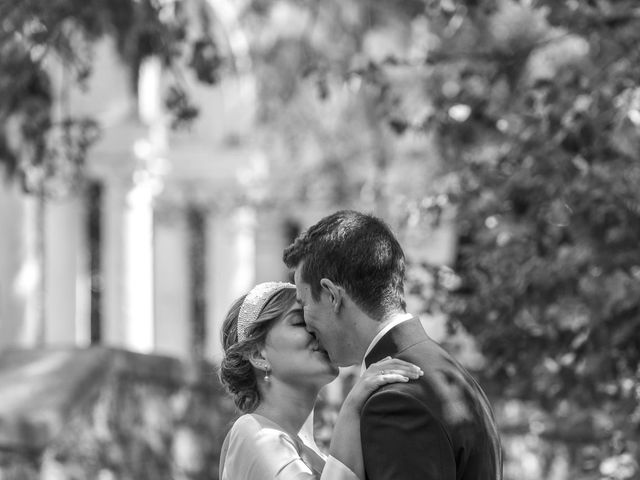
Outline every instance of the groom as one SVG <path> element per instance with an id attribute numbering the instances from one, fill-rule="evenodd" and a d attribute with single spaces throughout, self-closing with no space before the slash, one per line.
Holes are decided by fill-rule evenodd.
<path id="1" fill-rule="evenodd" d="M 418 318 L 406 313 L 404 297 L 404 252 L 389 227 L 378 218 L 354 211 L 339 211 L 322 219 L 300 235 L 284 252 L 284 263 L 293 270 L 299 300 L 303 307 L 307 329 L 317 337 L 335 364 L 345 366 L 363 363 L 363 369 L 389 355 L 415 364 L 425 372 L 421 378 L 410 382 L 389 384 L 376 391 L 366 402 L 361 413 L 361 439 L 367 480 L 502 480 L 502 457 L 498 432 L 490 405 L 483 391 L 470 374 L 426 334 Z"/>

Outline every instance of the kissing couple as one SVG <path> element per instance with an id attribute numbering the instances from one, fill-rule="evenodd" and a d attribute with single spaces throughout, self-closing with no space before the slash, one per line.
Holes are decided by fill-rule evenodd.
<path id="1" fill-rule="evenodd" d="M 400 244 L 388 226 L 378 217 L 344 209 L 324 218 L 299 235 L 283 254 L 284 263 L 293 270 L 295 283 L 273 282 L 259 284 L 232 305 L 222 327 L 224 354 L 220 369 L 220 379 L 243 415 L 236 420 L 225 438 L 220 459 L 219 480 L 404 480 L 502 480 L 502 455 L 497 427 L 489 401 L 477 382 L 454 358 L 428 336 L 418 318 L 406 312 L 404 296 L 405 257 Z M 363 373 L 343 402 L 333 430 L 329 452 L 321 452 L 313 439 L 313 410 L 320 389 L 336 378 L 339 367 L 361 365 Z"/>

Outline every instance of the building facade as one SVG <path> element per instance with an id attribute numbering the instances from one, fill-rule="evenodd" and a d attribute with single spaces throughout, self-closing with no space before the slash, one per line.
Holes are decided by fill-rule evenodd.
<path id="1" fill-rule="evenodd" d="M 100 344 L 141 352 L 167 354 L 184 359 L 196 353 L 214 361 L 220 354 L 219 329 L 225 313 L 231 302 L 258 281 L 289 278 L 280 258 L 291 228 L 286 213 L 260 208 L 252 194 L 268 167 L 253 134 L 256 105 L 255 81 L 242 33 L 235 28 L 233 12 L 223 1 L 208 2 L 212 17 L 225 25 L 236 69 L 214 86 L 202 86 L 185 76 L 200 115 L 188 129 L 171 131 L 163 102 L 168 79 L 159 60 L 150 58 L 140 66 L 136 95 L 130 87 L 130 75 L 107 39 L 96 46 L 94 71 L 86 92 L 65 86 L 66 73 L 61 65 L 52 65 L 51 72 L 74 114 L 96 117 L 101 126 L 101 137 L 88 153 L 81 188 L 39 203 L 38 198 L 23 193 L 15 184 L 2 183 L 0 192 L 0 348 Z"/>

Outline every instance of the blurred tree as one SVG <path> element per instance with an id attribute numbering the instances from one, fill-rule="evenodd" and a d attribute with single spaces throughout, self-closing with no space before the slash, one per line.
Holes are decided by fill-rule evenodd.
<path id="1" fill-rule="evenodd" d="M 344 204 L 363 202 L 379 210 L 387 206 L 386 172 L 393 156 L 394 131 L 386 127 L 394 99 L 389 96 L 389 75 L 376 60 L 366 54 L 374 27 L 384 33 L 372 42 L 386 41 L 388 53 L 401 51 L 406 35 L 403 31 L 411 18 L 404 8 L 413 9 L 421 2 L 408 2 L 401 6 L 395 2 L 364 2 L 346 0 L 341 2 L 330 1 L 319 4 L 281 1 L 267 2 L 250 2 L 243 22 L 252 36 L 253 55 L 260 92 L 261 108 L 259 117 L 274 171 L 272 200 L 286 204 L 296 200 Z M 277 172 L 287 175 L 294 167 L 300 182 L 286 182 Z M 395 32 L 400 34 L 398 38 L 385 36 Z"/>
<path id="2" fill-rule="evenodd" d="M 255 53 L 265 62 L 263 104 L 271 126 L 285 133 L 284 150 L 302 174 L 294 187 L 308 194 L 325 176 L 344 188 L 331 191 L 337 204 L 351 204 L 368 190 L 367 167 L 379 172 L 402 160 L 403 151 L 390 146 L 410 136 L 430 139 L 416 159 L 426 163 L 438 156 L 437 179 L 421 190 L 407 190 L 408 183 L 387 184 L 375 194 L 387 205 L 397 204 L 391 215 L 408 228 L 430 228 L 440 221 L 443 212 L 454 210 L 460 245 L 453 270 L 422 264 L 427 304 L 447 311 L 452 331 L 462 327 L 473 335 L 486 360 L 479 374 L 488 388 L 504 397 L 525 400 L 548 414 L 546 423 L 536 431 L 550 439 L 598 445 L 596 454 L 583 461 L 574 458 L 585 478 L 631 478 L 639 472 L 637 463 L 628 462 L 615 471 L 613 459 L 637 457 L 640 428 L 640 295 L 640 93 L 640 10 L 632 0 L 567 1 L 451 0 L 344 2 L 255 1 L 250 16 L 276 26 L 295 6 L 298 23 L 284 20 L 292 40 L 258 44 L 272 47 Z M 405 32 L 402 54 L 386 48 L 397 31 Z M 307 97 L 312 88 L 327 107 L 318 107 Z M 311 169 L 305 163 L 312 155 L 317 161 Z"/>
<path id="3" fill-rule="evenodd" d="M 137 89 L 137 77 L 140 64 L 146 57 L 157 56 L 162 60 L 167 71 L 173 75 L 174 84 L 167 91 L 166 106 L 174 115 L 176 124 L 187 122 L 197 116 L 197 108 L 190 103 L 180 71 L 185 56 L 198 81 L 208 84 L 217 83 L 223 62 L 211 28 L 212 23 L 205 2 L 189 2 L 198 6 L 202 26 L 198 27 L 199 36 L 187 35 L 188 19 L 184 0 L 132 0 L 58 0 L 54 2 L 31 0 L 16 2 L 4 0 L 0 5 L 0 118 L 4 127 L 0 132 L 0 162 L 5 165 L 10 176 L 19 175 L 26 192 L 41 188 L 39 179 L 49 177 L 62 167 L 54 160 L 81 162 L 89 146 L 96 138 L 98 126 L 93 119 L 72 117 L 63 92 L 53 92 L 49 72 L 51 64 L 62 64 L 71 81 L 62 87 L 86 88 L 93 66 L 93 46 L 100 38 L 111 37 L 125 65 L 130 71 L 132 93 Z M 51 111 L 57 102 L 58 110 Z"/>
<path id="4" fill-rule="evenodd" d="M 440 153 L 452 176 L 445 191 L 458 213 L 459 253 L 455 267 L 461 281 L 451 293 L 446 305 L 454 329 L 458 322 L 476 337 L 488 362 L 483 374 L 501 388 L 502 395 L 532 400 L 562 422 L 548 425 L 547 435 L 562 438 L 582 437 L 583 442 L 612 438 L 637 439 L 640 426 L 640 270 L 640 192 L 636 187 L 640 174 L 640 102 L 639 68 L 640 14 L 634 2 L 540 2 L 534 4 L 507 2 L 441 2 L 439 11 L 430 17 L 431 26 L 440 32 L 441 45 L 425 57 L 434 70 L 429 85 L 436 108 L 426 122 L 437 132 Z M 609 454 L 622 454 L 631 444 L 616 442 Z M 454 20 L 459 23 L 455 34 L 444 34 Z"/>

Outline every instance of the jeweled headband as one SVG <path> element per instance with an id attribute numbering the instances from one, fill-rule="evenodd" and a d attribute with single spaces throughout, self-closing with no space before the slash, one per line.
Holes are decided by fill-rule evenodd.
<path id="1" fill-rule="evenodd" d="M 247 336 L 247 331 L 252 324 L 255 323 L 259 315 L 266 304 L 276 293 L 285 288 L 295 288 L 295 285 L 285 282 L 266 282 L 257 285 L 247 294 L 240 308 L 237 329 L 238 342 L 246 340 Z"/>

